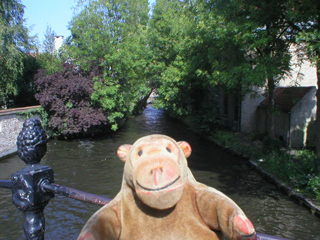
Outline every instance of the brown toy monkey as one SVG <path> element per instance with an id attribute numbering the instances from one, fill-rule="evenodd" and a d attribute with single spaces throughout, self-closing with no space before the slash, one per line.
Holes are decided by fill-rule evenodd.
<path id="1" fill-rule="evenodd" d="M 113 240 L 117 239 L 124 240 L 204 240 L 223 239 L 223 235 L 229 239 L 253 240 L 257 238 L 253 225 L 240 208 L 230 199 L 222 193 L 195 180 L 187 165 L 187 159 L 191 153 L 191 146 L 186 142 L 178 142 L 164 135 L 151 135 L 139 139 L 132 145 L 121 145 L 116 153 L 125 163 L 121 190 L 115 198 L 95 213 L 88 221 L 80 233 L 78 240 L 99 239 Z"/>

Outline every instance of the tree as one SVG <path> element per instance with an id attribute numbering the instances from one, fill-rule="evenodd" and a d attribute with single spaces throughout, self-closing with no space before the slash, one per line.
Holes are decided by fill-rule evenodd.
<path id="1" fill-rule="evenodd" d="M 159 0 L 154 7 L 148 35 L 149 35 L 149 40 L 148 44 L 151 48 L 153 52 L 153 57 L 151 63 L 150 69 L 152 73 L 151 82 L 153 86 L 157 88 L 158 100 L 157 105 L 169 111 L 171 115 L 178 117 L 182 117 L 191 113 L 192 106 L 191 105 L 192 98 L 190 98 L 191 84 L 192 81 L 188 72 L 188 67 L 190 63 L 190 46 L 192 46 L 192 42 L 190 34 L 193 24 L 194 13 L 192 11 L 192 5 L 186 1 L 182 1 L 174 0 L 170 1 L 164 0 Z"/>
<path id="2" fill-rule="evenodd" d="M 37 59 L 39 60 L 40 67 L 45 70 L 46 74 L 50 75 L 63 70 L 62 65 L 62 63 L 66 61 L 68 57 L 64 57 L 61 53 L 56 51 L 55 46 L 55 33 L 51 28 L 50 26 L 47 26 L 46 32 L 44 36 L 45 37 L 43 41 L 42 47 L 43 53 L 42 51 L 39 55 L 38 53 Z"/>
<path id="3" fill-rule="evenodd" d="M 50 26 L 47 26 L 46 32 L 44 36 L 45 36 L 44 40 L 43 41 L 43 47 L 44 53 L 48 53 L 53 54 L 55 51 L 55 33 L 51 28 Z"/>
<path id="4" fill-rule="evenodd" d="M 80 13 L 74 17 L 70 25 L 72 35 L 68 42 L 68 51 L 70 55 L 81 68 L 87 70 L 95 70 L 99 72 L 99 77 L 95 77 L 94 92 L 92 95 L 92 100 L 101 106 L 107 114 L 113 130 L 116 130 L 133 111 L 138 102 L 152 91 L 148 86 L 148 60 L 150 57 L 150 49 L 147 44 L 146 39 L 146 34 L 148 19 L 148 0 L 132 0 L 124 2 L 120 0 L 109 1 L 97 0 L 90 1 L 79 1 L 81 8 Z"/>
<path id="5" fill-rule="evenodd" d="M 19 77 L 17 81 L 18 89 L 18 94 L 15 96 L 14 101 L 14 106 L 17 107 L 21 107 L 37 105 L 40 103 L 35 99 L 36 89 L 34 82 L 34 76 L 37 74 L 40 67 L 39 60 L 35 57 L 29 54 L 30 55 L 25 55 L 24 59 L 23 60 L 23 72 Z"/>
<path id="6" fill-rule="evenodd" d="M 241 39 L 247 62 L 251 64 L 251 73 L 260 80 L 253 82 L 259 86 L 263 86 L 266 81 L 267 95 L 269 98 L 269 107 L 268 116 L 269 120 L 268 133 L 271 138 L 275 138 L 274 129 L 274 99 L 273 94 L 276 84 L 284 75 L 289 73 L 290 69 L 290 62 L 291 56 L 289 51 L 290 45 L 293 41 L 292 37 L 294 28 L 288 16 L 288 0 L 260 1 L 251 0 L 247 1 L 239 0 L 234 1 L 228 0 L 223 0 L 219 1 L 212 1 L 211 5 L 216 7 L 226 19 L 226 24 L 233 24 L 238 30 L 238 34 L 235 35 L 233 39 L 237 38 Z"/>
<path id="7" fill-rule="evenodd" d="M 80 136 L 85 136 L 96 133 L 102 129 L 107 124 L 107 120 L 101 108 L 92 104 L 91 97 L 93 90 L 92 74 L 88 76 L 86 72 L 82 72 L 75 66 L 71 64 L 65 64 L 63 71 L 48 75 L 43 69 L 36 75 L 36 85 L 38 92 L 36 96 L 37 99 L 48 114 L 48 125 L 54 132 L 55 136 L 66 138 L 72 138 Z"/>
<path id="8" fill-rule="evenodd" d="M 0 106 L 7 107 L 9 98 L 18 94 L 18 88 L 17 81 L 23 70 L 23 65 L 24 53 L 28 50 L 29 46 L 28 29 L 24 25 L 24 21 L 23 17 L 24 11 L 24 6 L 20 2 L 20 0 L 2 0 L 0 3 L 0 74 Z"/>
<path id="9" fill-rule="evenodd" d="M 236 89 L 235 93 L 241 97 L 240 84 L 243 91 L 258 82 L 253 76 L 251 71 L 251 65 L 245 57 L 247 49 L 243 47 L 242 40 L 238 38 L 239 28 L 233 23 L 228 24 L 225 17 L 212 5 L 202 1 L 157 1 L 150 25 L 150 46 L 152 46 L 154 59 L 153 60 L 154 80 L 159 96 L 158 105 L 168 110 L 173 115 L 193 122 L 192 125 L 203 126 L 202 128 L 210 131 L 219 125 L 219 109 L 217 99 L 219 89 L 223 88 L 229 91 Z"/>

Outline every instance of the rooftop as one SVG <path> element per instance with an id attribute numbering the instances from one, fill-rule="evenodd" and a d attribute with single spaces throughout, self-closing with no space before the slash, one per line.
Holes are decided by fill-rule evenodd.
<path id="1" fill-rule="evenodd" d="M 306 93 L 310 91 L 310 90 L 315 87 L 277 87 L 274 91 L 274 95 L 275 107 L 281 111 L 287 113 L 291 111 L 292 107 L 304 97 Z M 259 105 L 258 107 L 261 108 L 266 109 L 269 105 L 269 97 L 266 97 Z"/>

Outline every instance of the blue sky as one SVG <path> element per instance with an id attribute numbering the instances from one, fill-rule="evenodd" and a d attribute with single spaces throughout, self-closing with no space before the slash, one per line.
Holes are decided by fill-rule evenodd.
<path id="1" fill-rule="evenodd" d="M 68 25 L 72 18 L 74 12 L 72 8 L 76 6 L 77 0 L 21 0 L 21 3 L 25 6 L 25 10 L 24 17 L 26 20 L 26 25 L 29 29 L 29 27 L 34 26 L 30 34 L 31 36 L 36 35 L 38 36 L 40 43 L 42 43 L 48 25 L 54 31 L 56 35 L 66 37 L 70 36 L 70 32 L 68 29 Z M 149 0 L 149 2 L 153 2 L 156 0 Z"/>
<path id="2" fill-rule="evenodd" d="M 76 0 L 21 0 L 21 3 L 25 6 L 25 10 L 24 17 L 26 20 L 26 25 L 28 28 L 33 26 L 33 28 L 30 35 L 37 35 L 41 43 L 44 38 L 44 35 L 48 25 L 54 31 L 56 35 L 61 35 L 66 37 L 70 35 L 70 31 L 68 29 L 68 23 L 72 20 L 73 12 L 72 8 L 76 5 Z"/>

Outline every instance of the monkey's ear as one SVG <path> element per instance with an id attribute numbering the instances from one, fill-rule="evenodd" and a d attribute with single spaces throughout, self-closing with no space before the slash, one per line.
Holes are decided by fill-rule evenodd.
<path id="1" fill-rule="evenodd" d="M 190 144 L 184 141 L 179 141 L 178 144 L 182 150 L 184 154 L 184 155 L 187 159 L 191 154 L 192 150 L 190 145 L 188 145 Z"/>
<path id="2" fill-rule="evenodd" d="M 127 154 L 128 154 L 132 146 L 133 145 L 125 144 L 123 145 L 122 145 L 118 148 L 117 153 L 117 155 L 120 159 L 121 160 L 124 162 L 126 161 Z"/>

